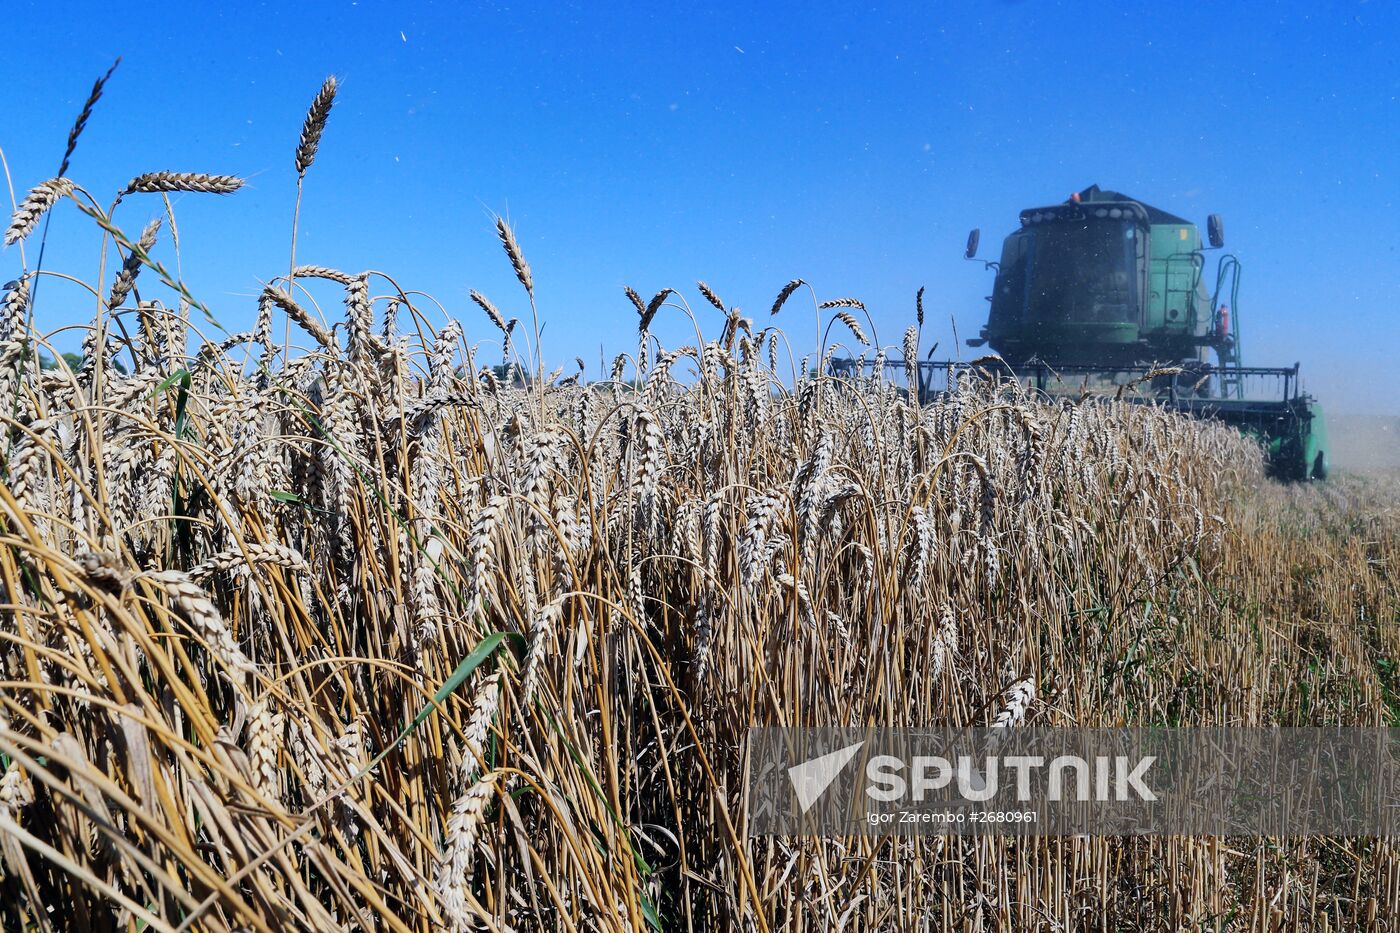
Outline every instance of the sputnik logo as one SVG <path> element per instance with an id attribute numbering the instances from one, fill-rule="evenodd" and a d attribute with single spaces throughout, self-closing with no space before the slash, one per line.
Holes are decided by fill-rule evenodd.
<path id="1" fill-rule="evenodd" d="M 866 742 L 862 741 L 824 755 L 810 759 L 786 770 L 798 799 L 802 813 L 806 813 L 817 801 Z"/>

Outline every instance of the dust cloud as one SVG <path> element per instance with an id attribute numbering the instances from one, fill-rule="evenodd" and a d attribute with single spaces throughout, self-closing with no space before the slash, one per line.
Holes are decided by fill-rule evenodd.
<path id="1" fill-rule="evenodd" d="M 1400 416 L 1327 415 L 1328 433 L 1331 446 L 1330 461 L 1333 469 L 1357 471 L 1376 471 L 1400 468 Z"/>

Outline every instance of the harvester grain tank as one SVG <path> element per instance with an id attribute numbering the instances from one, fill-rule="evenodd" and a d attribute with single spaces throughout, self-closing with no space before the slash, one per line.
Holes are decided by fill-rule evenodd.
<path id="1" fill-rule="evenodd" d="M 1299 385 L 1299 367 L 1249 367 L 1242 365 L 1239 304 L 1240 260 L 1223 252 L 1216 261 L 1213 288 L 1206 287 L 1206 252 L 1224 247 L 1224 227 L 1218 215 L 1209 215 L 1206 247 L 1194 223 L 1135 199 L 1094 185 L 1058 204 L 1020 211 L 1020 227 L 1005 238 L 999 261 L 983 262 L 995 275 L 987 323 L 969 346 L 989 346 L 1018 377 L 1033 379 L 1042 390 L 1092 381 L 1122 384 L 1138 381 L 1155 371 L 1173 370 L 1147 381 L 1152 390 L 1146 399 L 1197 417 L 1218 419 L 1259 438 L 1265 444 L 1272 474 L 1284 479 L 1325 479 L 1329 465 L 1322 408 Z M 922 363 L 920 391 L 930 391 L 933 372 L 962 364 Z M 967 241 L 966 258 L 975 260 L 981 235 L 974 228 Z"/>

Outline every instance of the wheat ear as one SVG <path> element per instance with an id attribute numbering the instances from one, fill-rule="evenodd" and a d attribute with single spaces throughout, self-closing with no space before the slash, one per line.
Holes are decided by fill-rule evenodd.
<path id="1" fill-rule="evenodd" d="M 496 219 L 497 232 L 518 279 L 529 295 L 533 298 L 533 282 L 532 273 L 512 229 L 501 216 Z"/>
<path id="2" fill-rule="evenodd" d="M 33 231 L 41 217 L 56 204 L 59 199 L 73 191 L 73 183 L 68 179 L 61 176 L 42 182 L 31 190 L 13 213 L 10 224 L 3 239 L 6 246 L 12 245 L 28 237 Z"/>
<path id="3" fill-rule="evenodd" d="M 785 285 L 779 293 L 770 311 L 770 315 L 776 315 L 795 291 L 805 283 L 801 278 L 794 278 Z"/>
<path id="4" fill-rule="evenodd" d="M 230 194 L 240 189 L 244 184 L 243 180 L 234 176 L 200 173 L 187 173 L 164 171 L 141 174 L 132 179 L 121 194 L 143 193 L 190 192 L 220 194 Z"/>
<path id="5" fill-rule="evenodd" d="M 331 110 L 333 106 L 338 86 L 336 77 L 332 75 L 327 77 L 312 103 L 306 115 L 296 151 L 295 164 L 298 175 L 303 176 L 314 161 Z"/>

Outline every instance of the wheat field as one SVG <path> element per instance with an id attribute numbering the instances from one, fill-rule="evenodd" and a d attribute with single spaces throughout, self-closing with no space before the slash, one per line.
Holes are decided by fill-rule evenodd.
<path id="1" fill-rule="evenodd" d="M 61 172 L 18 200 L 5 242 L 33 245 L 47 221 L 97 224 L 115 261 L 96 282 L 80 360 L 67 361 L 33 325 L 44 272 L 25 266 L 0 308 L 0 397 L 5 399 L 0 541 L 0 913 L 6 929 L 157 930 L 1351 930 L 1391 925 L 1400 905 L 1400 856 L 1391 842 L 1353 839 L 1091 838 L 766 839 L 748 833 L 744 737 L 753 725 L 1387 725 L 1395 720 L 1400 632 L 1400 475 L 1345 475 L 1325 485 L 1281 486 L 1265 480 L 1260 448 L 1228 429 L 1121 399 L 1039 397 L 1014 382 L 964 374 L 924 405 L 878 362 L 920 358 L 923 292 L 899 347 L 882 348 L 862 304 L 793 279 L 759 321 L 734 310 L 710 287 L 619 297 L 619 314 L 636 315 L 638 346 L 592 384 L 574 367 L 547 373 L 527 254 L 504 219 L 491 232 L 515 272 L 532 319 L 510 321 L 482 294 L 454 321 L 386 276 L 294 264 L 268 281 L 249 332 L 229 334 L 172 270 L 173 192 L 236 196 L 237 177 L 164 172 L 139 175 L 107 206 Z M 336 96 L 330 80 L 314 100 L 295 153 L 300 198 Z M 129 235 L 118 206 L 141 197 L 162 199 L 165 218 Z M 668 349 L 650 333 L 660 315 L 695 323 L 695 343 Z M 834 353 L 865 354 L 878 376 L 837 380 L 826 365 Z M 820 343 L 800 350 L 776 325 L 808 335 L 815 321 Z"/>

